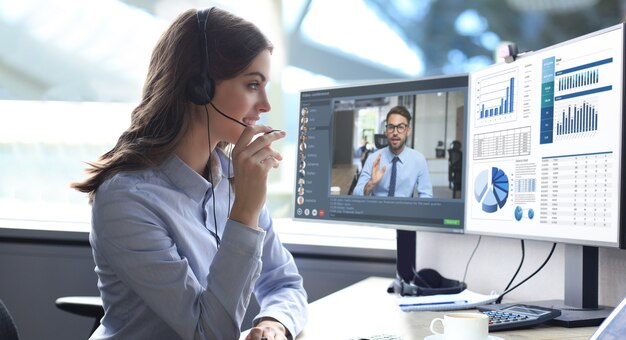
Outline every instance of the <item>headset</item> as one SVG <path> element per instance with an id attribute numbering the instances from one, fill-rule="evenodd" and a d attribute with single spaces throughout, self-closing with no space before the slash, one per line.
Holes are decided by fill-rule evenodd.
<path id="1" fill-rule="evenodd" d="M 189 101 L 197 105 L 203 106 L 207 115 L 207 122 L 208 124 L 208 111 L 205 106 L 211 103 L 215 91 L 214 80 L 210 77 L 209 70 L 208 50 L 206 28 L 208 17 L 212 9 L 212 7 L 206 9 L 197 11 L 197 20 L 200 39 L 200 55 L 202 66 L 200 74 L 193 76 L 187 84 L 187 94 Z M 214 232 L 207 228 L 207 229 L 215 238 L 217 248 L 220 248 L 221 240 L 218 234 L 215 201 L 215 195 L 213 183 L 211 184 L 211 188 L 213 207 Z M 207 164 L 208 176 L 211 182 L 213 178 L 211 168 L 211 153 Z M 207 130 L 209 145 L 211 139 L 209 126 L 207 125 Z M 229 189 L 229 205 L 230 203 L 230 187 Z M 204 201 L 203 205 L 207 204 Z M 205 215 L 204 220 L 207 220 Z M 228 210 L 230 213 L 230 206 Z"/>
<path id="2" fill-rule="evenodd" d="M 193 76 L 187 84 L 187 95 L 189 100 L 194 104 L 203 106 L 209 104 L 221 115 L 226 118 L 244 127 L 248 126 L 226 114 L 216 107 L 212 102 L 215 92 L 215 80 L 210 76 L 209 69 L 209 59 L 206 27 L 210 13 L 214 7 L 211 7 L 206 9 L 197 11 L 197 17 L 198 29 L 201 33 L 200 38 L 200 55 L 202 66 L 200 74 Z"/>
<path id="3" fill-rule="evenodd" d="M 197 11 L 197 19 L 198 29 L 201 33 L 200 38 L 200 50 L 202 67 L 200 74 L 193 76 L 190 80 L 187 87 L 187 95 L 189 100 L 196 105 L 206 105 L 210 103 L 214 95 L 215 89 L 215 81 L 210 77 L 209 70 L 209 65 L 208 50 L 206 26 L 208 21 L 208 17 L 213 7 L 209 8 Z"/>
<path id="4" fill-rule="evenodd" d="M 388 293 L 395 293 L 404 296 L 420 296 L 444 294 L 454 294 L 459 293 L 466 289 L 467 287 L 466 283 L 456 280 L 449 279 L 444 277 L 434 269 L 428 268 L 415 272 L 412 281 L 408 283 L 400 278 L 395 279 L 392 284 L 388 289 Z"/>
<path id="5" fill-rule="evenodd" d="M 207 115 L 207 123 L 209 115 L 206 105 L 210 105 L 222 116 L 246 128 L 247 125 L 229 116 L 217 108 L 212 102 L 215 92 L 215 81 L 210 75 L 208 46 L 207 27 L 208 18 L 213 8 L 213 7 L 197 11 L 196 14 L 199 33 L 200 43 L 201 72 L 199 74 L 192 76 L 188 83 L 186 89 L 188 100 L 194 104 L 203 106 Z M 218 249 L 222 241 L 217 233 L 217 225 L 214 186 L 210 185 L 213 199 L 213 215 L 215 230 L 209 232 L 214 236 Z M 207 167 L 209 177 L 212 181 L 211 162 L 212 153 L 210 153 Z M 229 185 L 228 198 L 228 216 L 230 216 L 231 187 Z M 209 144 L 211 143 L 210 129 L 207 124 L 207 131 Z M 228 176 L 230 179 L 230 161 L 228 166 Z M 279 130 L 273 130 L 268 133 L 270 133 Z"/>

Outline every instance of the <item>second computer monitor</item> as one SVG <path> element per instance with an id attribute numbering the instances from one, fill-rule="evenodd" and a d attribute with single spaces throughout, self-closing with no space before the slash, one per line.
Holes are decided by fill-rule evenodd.
<path id="1" fill-rule="evenodd" d="M 465 124 L 468 76 L 461 75 L 414 80 L 339 87 L 301 91 L 297 161 L 294 217 L 299 219 L 350 222 L 409 230 L 425 230 L 449 232 L 462 232 L 464 219 L 463 165 L 464 159 Z"/>
<path id="2" fill-rule="evenodd" d="M 472 156 L 467 159 L 467 232 L 472 233 L 554 241 L 584 245 L 618 247 L 625 223 L 622 212 L 624 196 L 624 109 L 624 30 L 621 24 L 526 55 L 514 62 L 498 64 L 471 73 L 468 118 L 468 153 Z"/>

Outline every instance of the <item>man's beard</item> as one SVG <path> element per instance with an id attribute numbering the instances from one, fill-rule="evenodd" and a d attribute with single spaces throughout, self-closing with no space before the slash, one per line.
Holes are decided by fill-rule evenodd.
<path id="1" fill-rule="evenodd" d="M 398 145 L 399 146 L 394 146 L 390 140 L 388 145 L 390 150 L 393 151 L 400 151 L 404 147 L 406 143 L 406 139 L 402 140 L 401 141 Z"/>

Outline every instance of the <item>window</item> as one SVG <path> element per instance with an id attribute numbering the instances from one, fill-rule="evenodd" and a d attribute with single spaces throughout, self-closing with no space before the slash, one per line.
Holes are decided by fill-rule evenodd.
<path id="1" fill-rule="evenodd" d="M 88 2 L 78 0 L 58 2 L 39 0 L 20 1 L 0 0 L 0 38 L 0 144 L 0 226 L 31 228 L 31 221 L 39 221 L 34 228 L 66 228 L 85 231 L 89 229 L 89 208 L 86 196 L 69 188 L 70 183 L 84 178 L 85 161 L 93 161 L 112 147 L 120 133 L 127 127 L 130 113 L 139 99 L 151 52 L 159 36 L 176 15 L 196 3 L 165 0 L 150 2 L 129 0 Z M 559 9 L 557 0 L 550 8 L 551 0 L 525 1 L 536 7 L 524 8 L 521 0 L 495 1 L 481 0 L 469 4 L 453 0 L 409 1 L 405 0 L 291 1 L 213 1 L 212 3 L 257 23 L 275 44 L 270 95 L 274 111 L 262 122 L 288 131 L 288 138 L 278 145 L 284 158 L 280 168 L 271 173 L 267 203 L 277 219 L 291 215 L 292 185 L 295 174 L 299 90 L 357 82 L 366 82 L 465 72 L 491 63 L 496 49 L 504 40 L 517 41 L 521 50 L 536 49 L 620 22 L 621 2 L 604 0 L 577 0 L 575 6 Z M 364 110 L 360 115 L 357 143 L 366 138 L 372 143 L 372 125 L 377 123 L 378 113 Z M 450 125 L 440 132 L 442 141 L 448 141 L 454 130 L 454 112 L 450 112 Z M 435 151 L 435 145 L 426 145 L 425 149 Z"/>

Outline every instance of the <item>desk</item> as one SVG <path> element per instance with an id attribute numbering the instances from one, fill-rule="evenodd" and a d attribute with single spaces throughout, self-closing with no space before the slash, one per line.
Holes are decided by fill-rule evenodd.
<path id="1" fill-rule="evenodd" d="M 421 340 L 431 334 L 429 327 L 431 320 L 436 317 L 441 317 L 445 312 L 403 312 L 396 304 L 394 295 L 385 292 L 392 279 L 388 278 L 370 277 L 353 285 L 311 303 L 309 307 L 309 320 L 303 332 L 296 340 L 309 340 L 330 339 L 345 340 L 382 334 L 397 335 L 406 340 Z M 589 339 L 597 327 L 569 328 L 546 326 L 540 326 L 530 329 L 491 333 L 505 339 Z"/>

